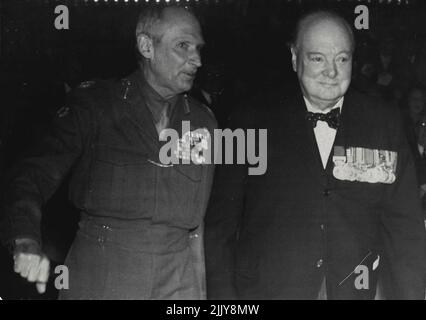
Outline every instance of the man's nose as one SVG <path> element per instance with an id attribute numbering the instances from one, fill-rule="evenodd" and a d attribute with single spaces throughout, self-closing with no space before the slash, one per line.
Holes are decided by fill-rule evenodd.
<path id="1" fill-rule="evenodd" d="M 189 62 L 193 65 L 198 68 L 202 66 L 201 55 L 199 51 L 197 50 L 193 52 L 190 57 Z"/>
<path id="2" fill-rule="evenodd" d="M 337 75 L 337 69 L 335 63 L 329 63 L 324 71 L 324 73 L 327 77 L 331 78 L 335 78 Z"/>

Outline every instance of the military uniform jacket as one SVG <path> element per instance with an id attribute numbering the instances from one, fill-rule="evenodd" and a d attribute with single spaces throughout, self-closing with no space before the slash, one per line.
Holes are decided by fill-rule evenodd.
<path id="1" fill-rule="evenodd" d="M 28 237 L 40 241 L 41 206 L 49 199 L 67 174 L 71 170 L 70 197 L 73 204 L 90 215 L 126 219 L 146 219 L 152 222 L 190 230 L 197 227 L 202 221 L 210 190 L 214 165 L 179 164 L 171 166 L 163 165 L 159 160 L 159 150 L 164 143 L 160 141 L 150 112 L 145 104 L 140 88 L 141 72 L 136 72 L 127 78 L 119 81 L 85 82 L 71 94 L 67 105 L 59 110 L 52 131 L 33 155 L 17 165 L 7 184 L 2 205 L 3 223 L 2 237 L 5 242 L 18 237 Z M 191 130 L 205 128 L 212 132 L 216 125 L 214 117 L 208 109 L 188 96 L 181 95 L 176 105 L 169 126 L 181 134 L 182 120 L 190 121 Z"/>
<path id="2" fill-rule="evenodd" d="M 206 267 L 208 298 L 271 299 L 316 299 L 323 279 L 327 280 L 328 299 L 368 299 L 374 297 L 377 274 L 383 265 L 387 264 L 392 280 L 394 298 L 424 298 L 425 248 L 425 229 L 420 208 L 413 160 L 403 132 L 398 111 L 374 99 L 349 91 L 344 100 L 340 125 L 331 154 L 325 171 L 321 161 L 312 126 L 306 119 L 306 107 L 301 94 L 292 99 L 263 96 L 254 102 L 259 110 L 236 126 L 268 129 L 268 165 L 266 173 L 260 176 L 248 176 L 246 167 L 217 167 L 217 173 L 205 222 Z M 389 159 L 397 154 L 397 162 L 392 162 L 395 176 L 380 177 L 374 170 L 380 171 L 380 155 Z M 346 164 L 361 163 L 370 163 L 370 169 L 353 175 L 353 168 L 340 170 Z M 353 161 L 350 155 L 351 150 L 358 150 L 357 155 L 365 154 L 368 159 Z M 368 277 L 361 278 L 357 279 L 367 269 Z M 379 155 L 377 164 L 374 163 L 374 154 Z M 343 149 L 349 154 L 340 154 Z"/>

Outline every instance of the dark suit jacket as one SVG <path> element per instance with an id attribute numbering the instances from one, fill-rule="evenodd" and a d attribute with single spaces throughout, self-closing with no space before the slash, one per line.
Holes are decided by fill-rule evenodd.
<path id="1" fill-rule="evenodd" d="M 315 299 L 322 280 L 326 275 L 328 299 L 368 299 L 374 297 L 377 273 L 383 261 L 388 261 L 395 298 L 424 298 L 425 232 L 417 189 L 414 165 L 405 137 L 398 112 L 377 100 L 349 91 L 344 100 L 341 125 L 338 130 L 334 145 L 396 151 L 399 155 L 394 184 L 341 181 L 333 177 L 332 150 L 326 170 L 323 169 L 312 126 L 305 119 L 306 108 L 301 93 L 294 99 L 282 99 L 272 95 L 253 102 L 261 112 L 250 112 L 246 105 L 245 113 L 250 115 L 236 126 L 268 129 L 268 171 L 262 176 L 248 176 L 246 166 L 217 166 L 217 172 L 205 222 L 205 237 L 208 299 Z M 358 278 L 366 286 L 360 290 L 355 287 L 356 277 L 362 275 L 353 272 L 360 263 L 368 268 L 368 282 Z M 379 268 L 372 268 L 379 255 Z"/>
<path id="2" fill-rule="evenodd" d="M 418 147 L 418 138 L 415 129 L 416 123 L 415 125 L 407 113 L 404 116 L 404 125 L 408 143 L 412 152 L 413 157 L 415 164 L 417 175 L 417 179 L 420 186 L 426 183 L 426 157 L 420 154 Z"/>

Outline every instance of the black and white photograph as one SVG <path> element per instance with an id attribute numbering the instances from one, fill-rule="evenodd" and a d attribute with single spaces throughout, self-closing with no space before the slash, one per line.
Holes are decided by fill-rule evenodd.
<path id="1" fill-rule="evenodd" d="M 417 0 L 0 0 L 0 300 L 95 300 L 163 300 L 154 310 L 161 319 L 239 317 L 261 319 L 270 306 L 264 301 L 361 300 L 426 300 L 426 1 Z"/>

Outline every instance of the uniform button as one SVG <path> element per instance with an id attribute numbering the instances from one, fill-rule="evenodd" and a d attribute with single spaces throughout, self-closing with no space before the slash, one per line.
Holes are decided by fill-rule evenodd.
<path id="1" fill-rule="evenodd" d="M 325 196 L 329 196 L 331 192 L 329 189 L 324 189 L 323 194 Z"/>
<path id="2" fill-rule="evenodd" d="M 323 262 L 322 258 L 321 260 L 320 258 L 317 262 L 317 268 L 320 268 L 322 266 Z"/>

